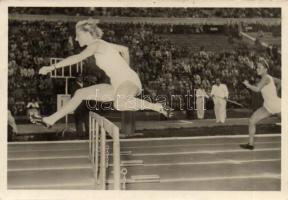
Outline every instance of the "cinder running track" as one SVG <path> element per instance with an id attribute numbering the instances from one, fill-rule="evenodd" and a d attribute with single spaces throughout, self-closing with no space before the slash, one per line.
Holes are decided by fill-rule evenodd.
<path id="1" fill-rule="evenodd" d="M 125 139 L 121 140 L 121 151 L 125 151 L 129 155 L 122 155 L 121 160 L 123 161 L 122 166 L 128 170 L 126 186 L 126 190 L 216 190 L 229 191 L 233 190 L 244 191 L 242 190 L 251 191 L 255 190 L 260 191 L 280 190 L 281 158 L 281 139 L 280 134 L 267 134 L 257 136 L 256 149 L 252 151 L 240 149 L 238 144 L 247 142 L 247 136 L 240 135 L 230 136 L 214 136 L 170 138 L 138 139 Z M 92 168 L 88 159 L 88 145 L 87 141 L 67 141 L 65 142 L 51 142 L 11 143 L 8 147 L 8 189 L 95 189 Z M 111 188 L 113 183 L 111 173 L 109 166 L 108 187 Z"/>

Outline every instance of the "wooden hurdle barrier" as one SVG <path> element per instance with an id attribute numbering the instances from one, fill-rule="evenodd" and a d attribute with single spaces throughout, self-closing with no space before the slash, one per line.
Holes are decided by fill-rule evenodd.
<path id="1" fill-rule="evenodd" d="M 107 160 L 109 157 L 109 149 L 106 140 L 106 136 L 108 135 L 112 138 L 113 144 L 113 175 L 113 190 L 120 190 L 120 178 L 121 174 L 120 169 L 120 147 L 119 128 L 114 124 L 105 118 L 94 112 L 90 112 L 89 115 L 89 157 L 93 166 L 94 171 L 95 183 L 97 184 L 97 188 L 104 190 L 106 189 L 107 177 L 106 171 L 109 166 L 109 161 Z"/>

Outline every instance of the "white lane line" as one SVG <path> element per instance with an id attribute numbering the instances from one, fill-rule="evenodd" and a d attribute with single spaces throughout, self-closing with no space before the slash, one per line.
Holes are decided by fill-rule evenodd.
<path id="1" fill-rule="evenodd" d="M 206 139 L 225 138 L 245 138 L 249 136 L 247 135 L 225 135 L 221 136 L 199 136 L 179 137 L 171 137 L 163 138 L 165 137 L 155 138 L 136 138 L 124 139 L 120 139 L 120 141 L 125 142 L 144 141 L 151 141 L 156 140 L 154 141 L 161 140 L 177 140 L 202 139 Z M 9 141 L 8 146 L 18 145 L 36 144 L 59 144 L 63 143 L 64 144 L 83 143 L 87 143 L 90 141 L 88 140 L 68 140 L 66 141 L 47 141 L 27 142 L 10 142 Z M 282 135 L 280 134 L 277 133 L 273 134 L 262 134 L 256 135 L 256 139 L 258 137 L 262 138 L 269 137 L 279 137 Z M 112 141 L 110 139 L 106 141 Z"/>
<path id="2" fill-rule="evenodd" d="M 236 145 L 240 143 L 217 143 L 213 144 L 209 143 L 211 144 L 194 144 L 172 145 L 174 144 L 168 145 L 161 145 L 143 146 L 137 146 L 123 147 L 120 149 L 131 149 L 138 148 L 136 149 L 143 148 L 141 149 L 159 148 L 178 147 L 184 147 L 203 146 L 227 146 Z M 88 151 L 88 147 L 86 148 L 70 148 L 48 149 L 42 149 L 36 150 L 38 149 L 31 149 L 33 150 L 26 149 L 8 150 L 9 153 L 28 152 L 50 152 L 69 151 Z M 281 144 L 281 142 L 258 142 L 255 144 Z"/>
<path id="3" fill-rule="evenodd" d="M 258 160 L 227 160 L 207 162 L 188 162 L 168 163 L 157 163 L 147 164 L 139 163 L 135 165 L 131 165 L 134 166 L 152 167 L 165 166 L 175 166 L 194 165 L 202 165 L 231 164 L 236 164 L 234 165 L 256 162 L 279 162 L 282 160 L 280 159 L 260 159 Z M 34 167 L 28 168 L 22 168 L 8 169 L 8 172 L 17 172 L 34 171 L 38 171 L 57 170 L 66 170 L 85 169 L 92 169 L 92 165 L 88 164 L 84 165 L 75 166 L 69 167 L 71 166 L 56 167 L 58 166 L 52 167 L 43 167 L 32 168 Z M 128 164 L 122 164 L 122 166 L 131 166 Z M 108 165 L 113 167 L 113 164 Z"/>
<path id="4" fill-rule="evenodd" d="M 236 153 L 243 152 L 251 153 L 256 152 L 264 152 L 275 151 L 279 151 L 282 149 L 280 148 L 265 148 L 261 149 L 254 149 L 253 151 L 242 149 L 236 149 L 218 150 L 211 150 L 193 151 L 175 152 L 166 152 L 158 153 L 154 152 L 150 153 L 132 153 L 131 156 L 157 156 L 174 155 L 180 155 L 197 154 L 210 154 L 225 153 L 229 153 L 234 152 L 232 153 L 238 152 Z"/>
<path id="5" fill-rule="evenodd" d="M 247 176 L 240 176 L 222 177 L 224 176 L 218 177 L 208 177 L 190 178 L 185 178 L 167 179 L 161 179 L 160 177 L 160 183 L 179 182 L 186 182 L 203 181 L 218 181 L 227 180 L 244 179 L 268 179 L 266 178 L 275 179 L 281 179 L 281 175 L 277 174 L 270 174 L 266 173 L 268 174 L 263 174 Z"/>
<path id="6" fill-rule="evenodd" d="M 73 167 L 68 166 L 64 167 L 65 166 L 61 167 L 56 167 L 58 166 L 52 167 L 42 167 L 44 168 L 40 167 L 34 168 L 35 167 L 27 168 L 23 168 L 8 169 L 8 172 L 17 172 L 34 171 L 40 171 L 57 170 L 73 170 L 78 169 L 76 170 L 81 169 L 90 169 L 92 170 L 93 168 L 91 164 L 86 164 L 88 165 L 78 166 L 71 166 Z M 7 167 L 9 168 L 9 166 Z"/>
<path id="7" fill-rule="evenodd" d="M 179 144 L 175 145 L 171 144 L 172 145 L 159 145 L 143 146 L 137 146 L 123 147 L 120 149 L 130 149 L 137 148 L 135 149 L 143 148 L 141 149 L 149 148 L 147 149 L 153 148 L 174 147 L 185 147 L 202 146 L 230 146 L 240 144 L 239 142 L 237 143 L 233 143 L 230 142 L 226 143 L 218 143 L 212 144 L 214 143 L 204 144 L 182 144 L 184 145 Z M 257 142 L 256 145 L 261 144 L 281 144 L 281 142 Z"/>
<path id="8" fill-rule="evenodd" d="M 74 159 L 83 158 L 88 159 L 88 155 L 86 156 L 48 156 L 44 157 L 46 156 L 40 157 L 26 157 L 22 158 L 24 157 L 16 158 L 8 158 L 8 161 L 18 161 L 33 160 L 48 160 L 52 159 L 50 160 L 57 159 Z"/>
<path id="9" fill-rule="evenodd" d="M 120 141 L 125 142 L 146 141 L 151 141 L 164 140 L 162 141 L 169 140 L 183 140 L 204 139 L 208 139 L 225 138 L 247 138 L 250 136 L 246 135 L 224 135 L 222 136 L 198 136 L 180 137 L 171 137 L 149 138 L 136 138 L 124 139 L 120 139 Z M 256 135 L 256 138 L 276 137 L 280 137 L 282 135 L 277 133 L 273 134 L 262 134 Z"/>
<path id="10" fill-rule="evenodd" d="M 233 153 L 248 152 L 246 153 L 260 152 L 279 151 L 282 149 L 278 148 L 266 148 L 264 149 L 255 149 L 252 151 L 254 152 L 243 149 L 239 149 L 217 150 L 211 150 L 193 151 L 175 152 L 151 153 L 133 153 L 129 155 L 132 156 L 156 156 L 175 155 L 181 155 L 200 154 L 207 154 L 228 153 L 232 152 Z M 52 156 L 32 157 L 26 157 L 12 158 L 8 158 L 8 161 L 16 161 L 35 160 L 47 160 L 52 159 L 50 160 L 57 159 L 74 159 L 83 158 L 88 159 L 89 157 L 85 155 L 81 156 Z"/>
<path id="11" fill-rule="evenodd" d="M 148 167 L 165 166 L 176 166 L 193 165 L 209 165 L 226 164 L 235 164 L 235 165 L 248 163 L 257 162 L 278 162 L 282 160 L 280 159 L 261 159 L 257 160 L 227 160 L 217 161 L 199 162 L 187 162 L 169 163 L 157 163 L 145 164 L 141 166 Z"/>
<path id="12" fill-rule="evenodd" d="M 195 121 L 184 120 L 180 120 L 181 123 L 194 123 Z"/>
<path id="13" fill-rule="evenodd" d="M 77 183 L 73 184 L 75 183 L 70 183 L 56 184 L 58 183 L 52 184 L 47 184 L 39 185 L 41 184 L 35 185 L 17 185 L 12 186 L 14 185 L 9 186 L 8 184 L 8 189 L 12 190 L 15 189 L 46 189 L 53 188 L 55 189 L 69 187 L 76 187 L 74 188 L 81 187 L 92 187 L 96 188 L 95 184 L 94 183 L 94 179 L 92 180 L 90 180 L 91 183 Z M 93 177 L 92 175 L 91 177 Z"/>
<path id="14" fill-rule="evenodd" d="M 88 146 L 87 148 L 67 148 L 51 149 L 47 150 L 49 149 L 31 149 L 33 150 L 25 149 L 10 150 L 8 149 L 9 154 L 10 153 L 23 152 L 52 152 L 67 151 L 87 151 L 88 153 L 89 148 L 88 150 Z"/>
<path id="15" fill-rule="evenodd" d="M 210 177 L 206 177 L 186 178 L 168 178 L 162 179 L 160 176 L 160 179 L 135 180 L 130 178 L 126 181 L 127 184 L 138 183 L 168 183 L 173 182 L 171 183 L 178 182 L 190 182 L 209 181 L 214 181 L 241 180 L 245 179 L 243 180 L 249 179 L 247 180 L 254 179 L 275 179 L 279 180 L 281 179 L 281 175 L 277 174 L 266 173 L 254 175 L 242 176 L 232 176 Z M 112 184 L 115 182 L 111 179 L 110 179 L 106 181 L 110 184 Z"/>
<path id="16" fill-rule="evenodd" d="M 36 144 L 63 144 L 61 143 L 66 144 L 81 143 L 86 143 L 89 141 L 87 140 L 65 140 L 61 141 L 36 141 L 32 142 L 34 141 L 24 142 L 8 142 L 9 147 L 11 144 L 11 146 L 16 145 L 21 145 L 34 144 L 38 145 Z"/>
<path id="17" fill-rule="evenodd" d="M 192 121 L 184 120 L 181 120 L 177 121 L 173 121 L 168 123 L 168 125 L 173 124 L 180 124 L 178 125 L 187 124 L 191 124 L 195 123 Z"/>

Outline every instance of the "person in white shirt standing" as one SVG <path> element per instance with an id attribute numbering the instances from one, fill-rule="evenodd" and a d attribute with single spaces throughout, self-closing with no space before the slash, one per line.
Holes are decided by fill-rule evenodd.
<path id="1" fill-rule="evenodd" d="M 219 78 L 216 79 L 216 85 L 215 83 L 212 87 L 211 94 L 212 99 L 213 97 L 214 106 L 214 110 L 216 118 L 216 123 L 225 123 L 226 115 L 226 105 L 229 93 L 226 85 L 222 83 L 221 82 Z"/>

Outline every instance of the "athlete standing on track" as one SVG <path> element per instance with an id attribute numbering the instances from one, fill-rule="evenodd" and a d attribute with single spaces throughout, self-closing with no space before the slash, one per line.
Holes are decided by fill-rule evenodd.
<path id="1" fill-rule="evenodd" d="M 45 66 L 40 69 L 39 74 L 45 75 L 56 69 L 75 64 L 94 54 L 96 61 L 96 65 L 100 68 L 105 71 L 110 78 L 112 84 L 98 84 L 77 90 L 72 99 L 61 109 L 55 113 L 47 117 L 40 118 L 36 118 L 35 121 L 49 127 L 54 124 L 68 113 L 75 110 L 82 100 L 94 100 L 104 102 L 113 101 L 113 104 L 116 110 L 123 111 L 134 111 L 148 109 L 153 110 L 162 114 L 167 117 L 169 117 L 169 109 L 165 108 L 163 104 L 157 103 L 156 104 L 134 97 L 141 93 L 142 87 L 140 80 L 136 72 L 131 69 L 129 65 L 129 53 L 127 47 L 110 43 L 101 39 L 103 34 L 102 30 L 97 25 L 100 20 L 91 19 L 80 21 L 76 24 L 76 40 L 81 47 L 88 46 L 81 53 L 69 57 L 51 66 Z"/>
<path id="2" fill-rule="evenodd" d="M 277 90 L 276 85 L 279 86 L 281 85 L 281 81 L 278 79 L 274 78 L 267 73 L 269 66 L 265 59 L 261 58 L 258 60 L 257 67 L 257 74 L 262 77 L 261 78 L 260 82 L 256 85 L 258 86 L 251 85 L 246 79 L 243 83 L 246 87 L 254 92 L 261 92 L 262 96 L 263 96 L 264 102 L 263 106 L 256 110 L 252 115 L 249 120 L 249 143 L 240 145 L 241 148 L 252 150 L 254 149 L 254 138 L 256 130 L 256 124 L 263 119 L 264 119 L 272 115 L 277 114 L 280 118 L 281 116 L 281 99 L 277 94 Z"/>

